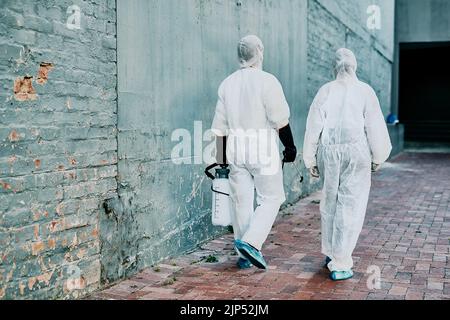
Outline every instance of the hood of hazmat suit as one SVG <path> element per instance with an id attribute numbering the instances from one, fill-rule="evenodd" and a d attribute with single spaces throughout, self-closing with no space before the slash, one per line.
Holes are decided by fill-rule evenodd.
<path id="1" fill-rule="evenodd" d="M 330 257 L 331 261 L 328 265 L 330 271 L 349 271 L 353 266 L 352 253 L 355 247 L 364 222 L 371 182 L 371 163 L 382 164 L 387 160 L 392 149 L 391 143 L 384 117 L 376 94 L 370 86 L 358 80 L 356 73 L 357 69 L 357 62 L 354 53 L 347 49 L 339 49 L 336 53 L 334 70 L 336 75 L 336 80 L 326 84 L 320 89 L 311 106 L 308 117 L 304 145 L 304 159 L 307 169 L 318 165 L 321 176 L 324 180 L 323 198 L 320 205 L 322 224 L 322 253 Z"/>
<path id="2" fill-rule="evenodd" d="M 342 48 L 336 51 L 334 71 L 336 76 L 338 79 L 349 78 L 356 78 L 357 65 L 357 61 L 355 56 L 353 52 L 344 48 Z"/>
<path id="3" fill-rule="evenodd" d="M 239 41 L 238 48 L 238 55 L 239 61 L 241 68 L 256 67 L 254 68 L 262 69 L 264 56 L 264 47 L 262 42 L 256 35 L 250 35 L 243 38 Z"/>

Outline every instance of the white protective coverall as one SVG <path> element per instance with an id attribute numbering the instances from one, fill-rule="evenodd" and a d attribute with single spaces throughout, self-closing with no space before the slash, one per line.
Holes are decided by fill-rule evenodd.
<path id="1" fill-rule="evenodd" d="M 320 174 L 324 181 L 323 198 L 320 205 L 322 229 L 322 253 L 331 258 L 328 268 L 332 271 L 349 271 L 353 266 L 352 253 L 355 247 L 364 222 L 371 182 L 371 163 L 382 164 L 387 160 L 392 149 L 391 142 L 378 99 L 373 89 L 368 85 L 358 80 L 356 75 L 357 63 L 354 55 L 349 49 L 339 49 L 336 53 L 336 60 L 335 71 L 338 79 L 328 83 L 320 89 L 311 106 L 308 117 L 304 145 L 304 160 L 307 168 L 318 166 Z"/>
<path id="2" fill-rule="evenodd" d="M 240 41 L 238 48 L 238 55 L 240 60 L 241 68 L 223 81 L 218 90 L 219 97 L 211 130 L 218 136 L 227 136 L 227 159 L 231 169 L 230 182 L 232 205 L 232 221 L 235 237 L 250 244 L 257 249 L 261 249 L 270 232 L 281 205 L 285 200 L 281 162 L 278 145 L 278 135 L 276 130 L 284 127 L 289 123 L 290 111 L 280 82 L 272 74 L 262 71 L 263 53 L 263 45 L 260 39 L 255 36 L 247 36 Z M 257 196 L 257 208 L 254 208 L 255 188 Z"/>

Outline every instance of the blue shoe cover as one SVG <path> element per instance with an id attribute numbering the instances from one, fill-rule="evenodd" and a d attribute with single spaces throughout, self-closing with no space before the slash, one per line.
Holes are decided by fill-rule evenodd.
<path id="1" fill-rule="evenodd" d="M 235 245 L 239 252 L 254 265 L 259 268 L 262 269 L 267 269 L 267 264 L 264 259 L 260 251 L 256 249 L 247 243 L 240 240 L 235 240 Z"/>
<path id="2" fill-rule="evenodd" d="M 253 266 L 249 260 L 243 258 L 239 258 L 237 263 L 237 267 L 240 269 L 248 269 L 252 267 Z"/>
<path id="3" fill-rule="evenodd" d="M 334 281 L 338 281 L 347 280 L 353 277 L 353 271 L 349 270 L 350 271 L 332 271 L 330 275 L 330 279 Z"/>

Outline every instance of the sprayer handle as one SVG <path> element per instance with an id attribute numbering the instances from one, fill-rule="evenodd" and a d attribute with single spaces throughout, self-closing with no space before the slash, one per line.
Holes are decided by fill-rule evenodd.
<path id="1" fill-rule="evenodd" d="M 214 175 L 210 173 L 210 169 L 211 170 L 219 165 L 216 163 L 215 163 L 211 165 L 206 168 L 205 171 L 206 176 L 212 180 L 216 179 Z"/>

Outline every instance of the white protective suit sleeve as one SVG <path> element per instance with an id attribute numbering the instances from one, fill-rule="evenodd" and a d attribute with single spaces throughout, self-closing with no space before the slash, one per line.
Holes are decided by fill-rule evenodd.
<path id="1" fill-rule="evenodd" d="M 217 102 L 215 114 L 212 125 L 212 130 L 215 135 L 221 137 L 227 136 L 228 134 L 228 128 L 229 130 L 228 121 L 226 115 L 226 111 L 224 98 L 223 91 L 223 86 L 222 84 L 219 88 L 218 93 L 218 100 Z"/>
<path id="2" fill-rule="evenodd" d="M 290 112 L 289 106 L 286 100 L 283 89 L 280 82 L 275 77 L 271 77 L 271 79 L 268 83 L 264 91 L 264 105 L 266 110 L 266 114 L 269 121 L 272 127 L 277 130 L 281 129 L 289 124 Z"/>
<path id="3" fill-rule="evenodd" d="M 328 98 L 329 88 L 328 86 L 323 86 L 319 91 L 314 99 L 309 111 L 304 142 L 303 155 L 303 159 L 305 163 L 306 168 L 310 169 L 317 166 L 317 162 L 316 157 L 320 138 L 324 125 L 324 117 L 323 112 L 321 108 Z"/>
<path id="4" fill-rule="evenodd" d="M 365 121 L 365 130 L 367 138 L 372 155 L 372 162 L 378 164 L 383 164 L 389 157 L 392 150 L 392 146 L 386 123 L 381 109 L 379 101 L 373 89 L 369 87 L 369 92 L 364 115 Z"/>

